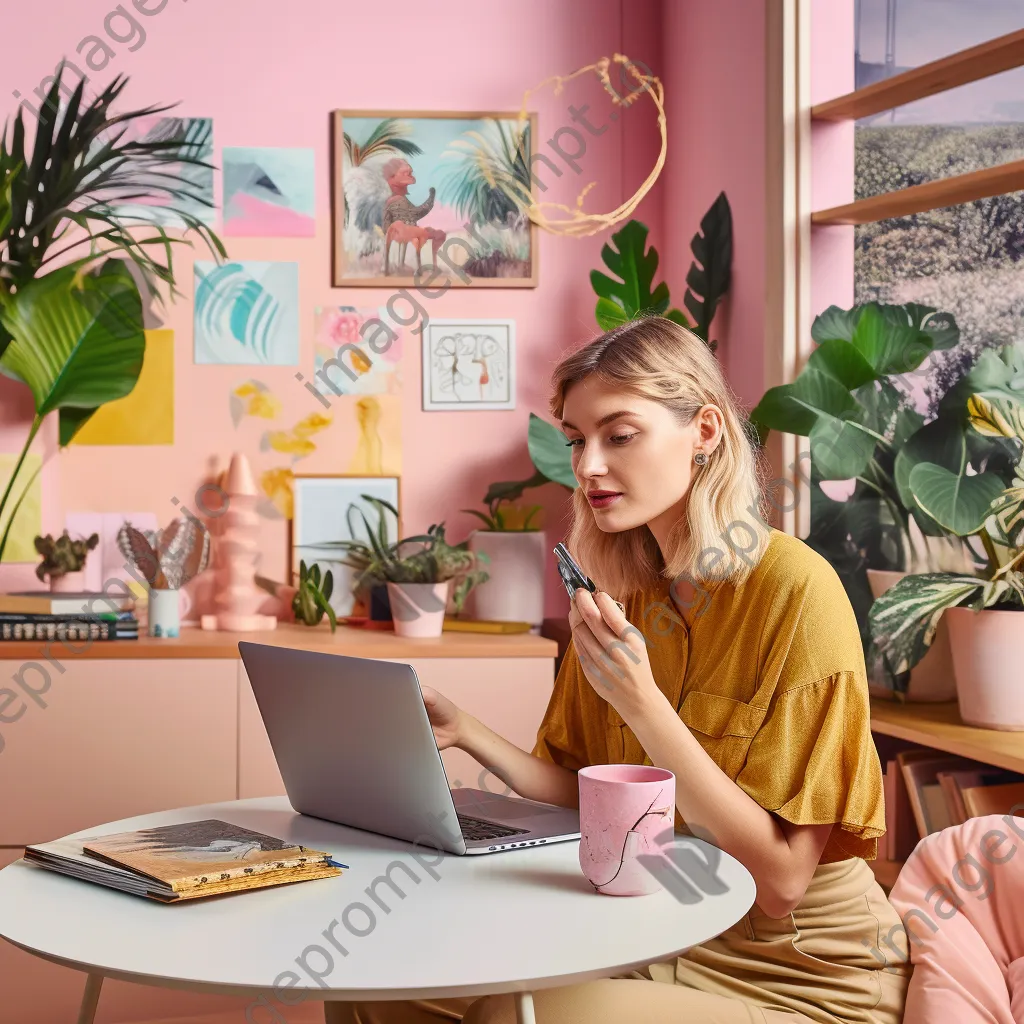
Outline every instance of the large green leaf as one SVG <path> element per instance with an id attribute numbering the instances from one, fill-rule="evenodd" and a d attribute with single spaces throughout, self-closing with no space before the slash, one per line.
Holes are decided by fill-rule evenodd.
<path id="1" fill-rule="evenodd" d="M 932 573 L 905 577 L 873 603 L 869 617 L 872 637 L 882 652 L 892 672 L 898 677 L 904 676 L 921 660 L 931 644 L 942 613 L 947 609 L 981 597 L 984 591 L 985 581 L 972 577 L 946 573 Z"/>
<path id="2" fill-rule="evenodd" d="M 646 248 L 648 227 L 638 220 L 630 220 L 624 227 L 610 237 L 613 244 L 606 243 L 600 252 L 604 263 L 617 279 L 593 269 L 590 276 L 593 289 L 599 297 L 595 312 L 596 319 L 602 330 L 609 330 L 636 317 L 640 313 L 660 314 L 688 326 L 688 322 L 679 310 L 669 310 L 669 292 L 667 284 L 663 282 L 652 288 L 659 261 L 658 252 L 654 247 Z"/>
<path id="3" fill-rule="evenodd" d="M 95 408 L 131 393 L 141 371 L 145 347 L 141 298 L 134 280 L 123 262 L 109 259 L 99 271 L 79 276 L 81 268 L 74 263 L 26 283 L 0 304 L 0 321 L 13 338 L 1 359 L 6 372 L 27 384 L 33 395 L 37 414 L 42 418 L 54 410 L 61 409 L 60 445 L 66 445 Z"/>
<path id="4" fill-rule="evenodd" d="M 1004 491 L 1003 481 L 994 472 L 971 475 L 954 473 L 941 466 L 927 463 L 915 465 L 910 474 L 909 485 L 919 508 L 947 531 L 963 538 L 978 532 L 991 512 L 993 503 Z"/>
<path id="5" fill-rule="evenodd" d="M 907 317 L 900 319 L 893 315 L 887 315 L 875 302 L 865 306 L 857 321 L 852 340 L 852 344 L 871 366 L 878 377 L 909 372 L 918 368 L 934 347 L 930 336 L 910 323 Z"/>
<path id="6" fill-rule="evenodd" d="M 967 445 L 963 429 L 958 420 L 950 416 L 941 416 L 924 426 L 910 437 L 897 454 L 894 464 L 893 478 L 902 504 L 910 510 L 922 531 L 928 536 L 941 536 L 945 534 L 944 528 L 924 512 L 916 502 L 910 480 L 914 468 L 920 464 L 932 464 L 942 467 L 959 476 L 963 473 L 968 461 L 967 454 Z"/>
<path id="7" fill-rule="evenodd" d="M 690 267 L 686 277 L 687 289 L 682 302 L 694 321 L 693 331 L 714 349 L 717 344 L 710 341 L 709 332 L 717 308 L 730 286 L 733 251 L 732 218 L 730 205 L 723 190 L 717 197 L 702 219 L 699 232 L 691 240 L 691 250 L 695 258 Z"/>
<path id="8" fill-rule="evenodd" d="M 812 323 L 811 330 L 812 339 L 819 344 L 829 340 L 851 341 L 862 307 L 857 306 L 847 311 L 833 304 L 816 317 Z"/>
<path id="9" fill-rule="evenodd" d="M 855 420 L 823 416 L 818 419 L 809 435 L 811 456 L 816 469 L 823 480 L 846 480 L 861 476 L 871 462 L 877 441 L 861 427 Z"/>
<path id="10" fill-rule="evenodd" d="M 530 455 L 536 469 L 548 479 L 573 489 L 579 486 L 571 466 L 571 449 L 567 444 L 567 439 L 561 431 L 531 412 L 528 430 L 528 443 Z"/>
<path id="11" fill-rule="evenodd" d="M 874 369 L 861 353 L 848 342 L 840 339 L 828 339 L 819 344 L 808 359 L 807 365 L 834 378 L 848 390 L 855 390 L 877 378 Z"/>

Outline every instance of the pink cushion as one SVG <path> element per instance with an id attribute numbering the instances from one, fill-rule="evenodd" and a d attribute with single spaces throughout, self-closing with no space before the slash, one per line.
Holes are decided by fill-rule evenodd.
<path id="1" fill-rule="evenodd" d="M 904 1024 L 931 1024 L 942 1020 L 961 1024 L 1024 1024 L 1024 817 L 988 814 L 929 836 L 919 843 L 898 876 L 889 898 L 903 920 L 914 970 L 908 991 Z"/>

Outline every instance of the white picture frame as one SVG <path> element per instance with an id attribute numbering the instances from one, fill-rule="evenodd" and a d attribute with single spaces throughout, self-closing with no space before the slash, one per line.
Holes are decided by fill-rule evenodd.
<path id="1" fill-rule="evenodd" d="M 430 318 L 425 321 L 422 336 L 422 407 L 424 411 L 459 411 L 514 410 L 516 406 L 516 369 L 515 320 L 500 318 Z"/>
<path id="2" fill-rule="evenodd" d="M 331 541 L 357 539 L 369 543 L 360 519 L 354 516 L 358 532 L 354 539 L 349 529 L 346 514 L 351 503 L 361 508 L 372 528 L 377 522 L 376 508 L 359 497 L 364 493 L 388 501 L 401 513 L 400 496 L 400 479 L 396 477 L 331 474 L 296 474 L 293 481 L 293 513 L 289 533 L 289 560 L 292 576 L 292 585 L 297 585 L 300 561 L 319 565 L 322 573 L 331 570 L 334 582 L 330 603 L 337 616 L 351 615 L 355 600 L 351 588 L 357 571 L 336 561 L 344 553 L 327 551 L 318 556 L 316 545 Z M 397 541 L 401 535 L 401 522 L 388 513 L 386 517 L 389 543 Z"/>

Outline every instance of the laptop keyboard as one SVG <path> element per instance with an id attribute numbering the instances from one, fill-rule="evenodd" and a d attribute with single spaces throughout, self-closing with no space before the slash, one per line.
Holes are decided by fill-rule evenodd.
<path id="1" fill-rule="evenodd" d="M 529 830 L 517 829 L 500 825 L 494 822 L 476 818 L 461 813 L 457 814 L 463 836 L 467 840 L 488 840 L 528 834 Z"/>

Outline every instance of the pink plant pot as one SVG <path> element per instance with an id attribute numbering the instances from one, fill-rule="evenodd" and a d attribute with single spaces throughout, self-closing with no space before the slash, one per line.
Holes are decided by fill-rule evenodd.
<path id="1" fill-rule="evenodd" d="M 51 593 L 80 593 L 85 591 L 85 574 L 84 569 L 49 578 L 50 589 Z"/>
<path id="2" fill-rule="evenodd" d="M 387 587 L 395 633 L 400 636 L 420 638 L 441 636 L 451 579 L 440 583 L 388 583 Z"/>
<path id="3" fill-rule="evenodd" d="M 655 876 L 637 858 L 661 855 L 664 844 L 674 837 L 675 795 L 675 775 L 666 769 L 641 765 L 608 764 L 585 767 L 578 772 L 581 839 L 579 857 L 582 871 L 597 891 L 608 895 L 631 896 L 651 894 L 662 888 Z"/>
<path id="4" fill-rule="evenodd" d="M 952 654 L 961 719 L 966 724 L 994 730 L 1024 731 L 1024 689 L 1021 685 L 1021 665 L 1024 660 L 1024 611 L 993 609 L 974 610 L 965 606 L 946 609 L 943 618 L 948 621 L 952 645 Z"/>

